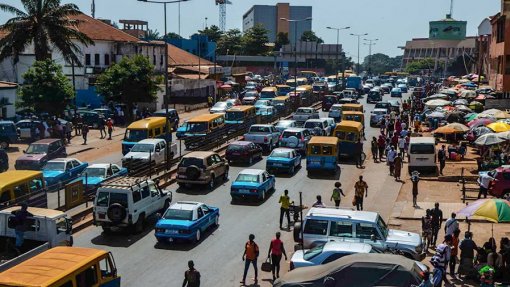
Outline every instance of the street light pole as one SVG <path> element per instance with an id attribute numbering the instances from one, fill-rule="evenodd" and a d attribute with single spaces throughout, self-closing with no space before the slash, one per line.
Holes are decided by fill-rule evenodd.
<path id="1" fill-rule="evenodd" d="M 371 66 L 372 62 L 372 46 L 377 44 L 375 42 L 379 40 L 379 39 L 375 38 L 377 39 L 363 39 L 369 43 L 364 43 L 364 45 L 368 45 L 369 47 L 368 70 L 368 75 L 371 76 L 372 74 Z"/>
<path id="2" fill-rule="evenodd" d="M 164 40 L 165 44 L 164 49 L 164 74 L 165 92 L 164 99 L 165 110 L 167 121 L 167 125 L 165 135 L 166 140 L 170 139 L 171 133 L 170 135 L 169 120 L 168 122 L 169 117 L 169 113 L 168 104 L 169 106 L 168 98 L 171 91 L 171 87 L 169 87 L 168 60 L 169 55 L 168 48 L 168 43 L 166 42 L 167 30 L 167 4 L 177 3 L 184 2 L 191 1 L 189 0 L 160 1 L 142 0 L 138 0 L 136 1 L 151 3 L 159 4 L 163 4 L 164 8 Z M 169 170 L 170 168 L 170 159 L 169 144 L 167 144 L 166 157 L 167 157 L 166 162 L 166 169 Z M 175 103 L 174 106 L 175 109 Z"/>
<path id="3" fill-rule="evenodd" d="M 358 44 L 357 45 L 357 74 L 359 77 L 360 71 L 360 62 L 359 64 L 360 58 L 360 40 L 361 36 L 365 36 L 369 34 L 368 33 L 360 34 L 354 34 L 352 33 L 349 35 L 357 37 Z"/>
<path id="4" fill-rule="evenodd" d="M 335 30 L 337 32 L 336 43 L 336 61 L 335 63 L 337 68 L 336 71 L 336 83 L 335 90 L 338 90 L 338 83 L 339 65 L 339 35 L 341 30 L 343 30 L 350 29 L 349 25 L 348 27 L 341 28 L 327 27 L 326 28 L 331 30 Z M 343 80 L 343 74 L 342 76 L 342 82 Z"/>
<path id="5" fill-rule="evenodd" d="M 309 21 L 313 19 L 310 17 L 302 19 L 294 19 L 280 18 L 280 20 L 289 22 L 289 23 L 293 22 L 294 24 L 294 71 L 294 77 L 295 83 L 294 81 L 295 89 L 296 91 L 297 87 L 297 24 L 298 22 Z"/>

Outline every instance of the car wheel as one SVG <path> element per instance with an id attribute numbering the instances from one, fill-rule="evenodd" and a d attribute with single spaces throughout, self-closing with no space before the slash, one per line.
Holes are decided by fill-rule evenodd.
<path id="1" fill-rule="evenodd" d="M 195 242 L 199 242 L 201 238 L 201 233 L 200 229 L 198 229 L 195 236 Z"/>
<path id="2" fill-rule="evenodd" d="M 185 188 L 186 184 L 181 182 L 178 182 L 178 186 L 181 188 Z"/>
<path id="3" fill-rule="evenodd" d="M 208 184 L 209 189 L 212 189 L 210 190 L 214 189 L 215 185 L 215 178 L 213 174 L 211 177 L 211 179 Z"/>
<path id="4" fill-rule="evenodd" d="M 218 214 L 215 218 L 214 225 L 215 226 L 219 226 L 219 218 Z"/>
<path id="5" fill-rule="evenodd" d="M 301 160 L 299 160 L 298 165 L 297 167 L 300 168 L 302 167 Z"/>
<path id="6" fill-rule="evenodd" d="M 5 150 L 9 148 L 9 142 L 8 142 L 4 140 L 3 140 L 1 141 L 0 142 L 0 148 L 4 149 Z"/>
<path id="7" fill-rule="evenodd" d="M 135 234 L 139 234 L 139 233 L 143 232 L 143 230 L 145 218 L 144 214 L 141 214 L 138 219 L 134 226 L 134 232 Z"/>
<path id="8" fill-rule="evenodd" d="M 229 177 L 228 178 L 229 170 L 230 169 L 226 169 L 224 174 L 223 177 L 223 181 L 226 182 L 227 182 Z"/>
<path id="9" fill-rule="evenodd" d="M 264 201 L 266 198 L 266 192 L 267 191 L 263 190 L 261 196 L 261 201 Z"/>
<path id="10" fill-rule="evenodd" d="M 295 167 L 293 165 L 289 170 L 289 174 L 292 175 L 293 175 L 295 171 Z"/>

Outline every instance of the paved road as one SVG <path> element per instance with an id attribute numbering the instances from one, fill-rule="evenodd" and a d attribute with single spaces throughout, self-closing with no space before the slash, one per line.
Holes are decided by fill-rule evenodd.
<path id="1" fill-rule="evenodd" d="M 152 229 L 148 228 L 143 234 L 134 236 L 129 234 L 103 235 L 100 228 L 92 227 L 86 229 L 75 236 L 75 245 L 107 249 L 113 252 L 124 286 L 180 286 L 187 260 L 194 260 L 197 267 L 201 272 L 204 286 L 238 286 L 242 275 L 243 263 L 241 259 L 244 243 L 250 233 L 254 233 L 261 250 L 261 258 L 265 258 L 270 239 L 278 229 L 279 206 L 278 198 L 284 189 L 288 189 L 293 200 L 297 201 L 299 192 L 303 192 L 303 200 L 306 205 L 314 203 L 316 194 L 321 194 L 327 204 L 332 205 L 329 198 L 335 181 L 341 181 L 347 196 L 342 202 L 342 206 L 352 208 L 353 186 L 359 175 L 364 175 L 369 187 L 369 193 L 365 209 L 379 212 L 388 220 L 401 185 L 388 175 L 388 170 L 384 163 L 375 164 L 369 156 L 364 170 L 349 164 L 341 164 L 340 173 L 332 177 L 310 178 L 303 167 L 293 177 L 281 176 L 277 177 L 276 192 L 263 203 L 258 204 L 232 205 L 229 192 L 230 182 L 217 187 L 214 191 L 206 192 L 199 188 L 191 190 L 178 190 L 176 184 L 169 188 L 174 191 L 174 200 L 189 200 L 200 201 L 220 208 L 220 227 L 207 233 L 199 244 L 159 245 L 154 237 Z M 291 238 L 291 232 L 284 231 L 283 237 L 287 250 L 292 251 L 294 244 Z M 270 286 L 270 274 L 266 273 L 260 275 L 259 282 L 260 286 Z M 247 167 L 233 165 L 230 170 L 231 179 L 235 178 L 238 172 Z M 378 134 L 378 129 L 367 127 L 367 139 Z M 253 168 L 265 169 L 265 159 L 254 164 Z M 372 105 L 365 105 L 367 124 Z M 117 154 L 99 160 L 118 161 Z M 288 270 L 288 262 L 284 262 L 282 270 Z M 365 148 L 367 156 L 369 147 L 367 140 Z M 366 104 L 365 99 L 361 99 L 362 103 Z M 385 99 L 390 98 L 386 94 Z M 251 272 L 249 278 L 253 276 Z"/>

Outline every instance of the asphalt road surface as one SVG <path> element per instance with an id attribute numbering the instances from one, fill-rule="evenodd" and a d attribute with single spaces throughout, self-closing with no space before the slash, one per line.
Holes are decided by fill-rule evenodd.
<path id="1" fill-rule="evenodd" d="M 277 176 L 276 185 L 276 192 L 268 197 L 265 202 L 258 204 L 232 204 L 230 196 L 230 180 L 209 192 L 200 187 L 189 189 L 178 189 L 177 184 L 169 187 L 173 192 L 173 201 L 185 200 L 198 201 L 220 208 L 220 223 L 219 227 L 206 233 L 198 244 L 185 243 L 159 244 L 154 237 L 153 220 L 147 227 L 144 233 L 137 235 L 122 233 L 111 235 L 102 234 L 102 229 L 92 226 L 75 235 L 75 246 L 102 248 L 111 251 L 114 256 L 123 286 L 181 286 L 188 260 L 194 260 L 196 268 L 201 272 L 203 286 L 239 286 L 244 266 L 241 260 L 244 246 L 249 234 L 253 233 L 260 248 L 259 266 L 266 256 L 270 241 L 279 229 L 279 208 L 278 199 L 285 189 L 289 189 L 291 200 L 298 202 L 300 191 L 303 196 L 303 203 L 308 206 L 312 205 L 317 194 L 322 195 L 325 204 L 334 205 L 329 199 L 335 182 L 340 181 L 346 197 L 342 199 L 341 207 L 352 208 L 353 186 L 359 175 L 363 175 L 369 186 L 368 196 L 365 200 L 365 210 L 377 211 L 388 221 L 402 183 L 397 183 L 389 174 L 387 166 L 383 163 L 374 163 L 369 151 L 371 137 L 379 135 L 379 129 L 369 127 L 369 116 L 374 104 L 366 104 L 366 96 L 359 100 L 365 107 L 366 134 L 365 151 L 368 156 L 364 169 L 357 169 L 353 163 L 340 163 L 340 172 L 333 176 L 308 176 L 303 158 L 303 167 L 292 176 Z M 282 230 L 282 237 L 290 259 L 294 245 L 291 231 Z M 259 271 L 259 285 L 252 286 L 271 286 L 270 273 L 264 273 Z M 238 173 L 248 166 L 230 166 L 230 179 L 234 180 Z M 121 155 L 112 155 L 97 161 L 119 163 Z M 265 169 L 265 158 L 249 168 Z M 282 262 L 282 274 L 289 269 L 288 262 Z M 246 284 L 252 283 L 253 273 L 251 268 Z M 389 95 L 384 95 L 383 100 L 390 99 Z M 321 116 L 328 115 L 321 112 Z M 410 95 L 406 94 L 404 99 Z"/>

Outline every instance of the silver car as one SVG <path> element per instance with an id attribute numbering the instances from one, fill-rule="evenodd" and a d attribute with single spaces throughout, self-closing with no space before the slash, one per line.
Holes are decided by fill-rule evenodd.
<path id="1" fill-rule="evenodd" d="M 211 115 L 212 114 L 217 113 L 224 113 L 234 105 L 230 102 L 217 102 L 210 110 Z"/>
<path id="2" fill-rule="evenodd" d="M 275 126 L 276 130 L 280 132 L 281 133 L 283 133 L 283 131 L 289 128 L 293 128 L 296 127 L 296 122 L 293 120 L 280 120 Z"/>

